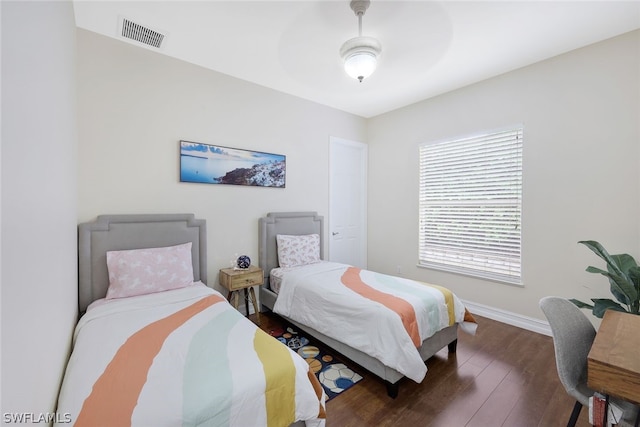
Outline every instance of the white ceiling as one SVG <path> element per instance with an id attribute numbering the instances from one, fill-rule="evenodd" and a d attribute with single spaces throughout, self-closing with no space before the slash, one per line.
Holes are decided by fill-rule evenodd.
<path id="1" fill-rule="evenodd" d="M 358 35 L 358 22 L 347 0 L 231 1 L 118 1 L 76 0 L 74 5 L 77 26 L 226 74 L 364 117 L 370 117 L 522 67 L 556 55 L 640 28 L 640 1 L 421 1 L 373 0 L 363 19 L 363 35 L 376 37 L 383 44 L 377 71 L 361 84 L 344 73 L 338 51 L 343 42 Z M 167 36 L 160 49 L 148 47 L 118 36 L 119 17 L 125 17 L 139 24 L 163 33 Z"/>

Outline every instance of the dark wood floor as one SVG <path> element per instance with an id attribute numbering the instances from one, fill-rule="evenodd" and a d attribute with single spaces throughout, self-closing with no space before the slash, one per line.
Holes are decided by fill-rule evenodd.
<path id="1" fill-rule="evenodd" d="M 448 354 L 446 348 L 427 361 L 428 373 L 420 385 L 406 378 L 401 381 L 399 396 L 395 399 L 388 398 L 384 382 L 351 362 L 351 366 L 365 378 L 359 383 L 327 403 L 327 427 L 366 426 L 460 427 L 464 426 L 491 427 L 498 426 L 521 427 L 535 426 L 544 427 L 566 426 L 574 403 L 566 393 L 557 376 L 552 338 L 489 319 L 475 316 L 479 324 L 475 337 L 460 332 L 456 354 Z M 287 325 L 274 313 L 261 313 L 261 328 L 267 331 Z M 588 408 L 583 408 L 577 426 L 588 427 Z"/>

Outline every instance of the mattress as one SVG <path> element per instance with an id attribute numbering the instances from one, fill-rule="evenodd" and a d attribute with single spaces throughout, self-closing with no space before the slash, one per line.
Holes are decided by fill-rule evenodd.
<path id="1" fill-rule="evenodd" d="M 313 264 L 307 264 L 307 265 L 292 267 L 283 268 L 281 267 L 273 268 L 270 273 L 269 284 L 270 289 L 275 293 L 278 294 L 280 289 L 281 283 L 286 274 L 292 272 L 303 270 Z"/>

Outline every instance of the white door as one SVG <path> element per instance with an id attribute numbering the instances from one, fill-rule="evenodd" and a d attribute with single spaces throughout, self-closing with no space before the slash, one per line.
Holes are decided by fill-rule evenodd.
<path id="1" fill-rule="evenodd" d="M 329 199 L 329 260 L 348 264 L 362 268 L 366 268 L 367 262 L 366 234 L 367 226 L 366 222 L 367 194 L 367 144 L 334 137 L 330 137 L 330 146 L 329 165 L 330 172 Z"/>

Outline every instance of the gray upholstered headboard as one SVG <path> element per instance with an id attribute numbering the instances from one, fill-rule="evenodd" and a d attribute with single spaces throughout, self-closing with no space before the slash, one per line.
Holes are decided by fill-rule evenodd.
<path id="1" fill-rule="evenodd" d="M 79 238 L 78 244 L 79 258 L 79 308 L 81 315 L 90 303 L 97 299 L 105 297 L 109 282 L 106 258 L 106 251 L 149 248 L 171 246 L 192 242 L 192 259 L 195 281 L 201 281 L 206 284 L 207 274 L 206 220 L 196 219 L 193 214 L 141 214 L 139 215 L 106 215 L 98 216 L 96 221 L 83 223 L 78 226 Z"/>
<path id="2" fill-rule="evenodd" d="M 320 238 L 320 257 L 324 260 L 324 218 L 315 212 L 271 212 L 259 220 L 259 264 L 264 272 L 264 286 L 268 287 L 269 273 L 272 268 L 278 267 L 278 261 L 276 239 L 277 234 L 296 235 L 319 234 Z"/>

